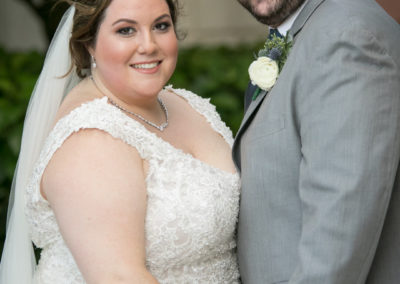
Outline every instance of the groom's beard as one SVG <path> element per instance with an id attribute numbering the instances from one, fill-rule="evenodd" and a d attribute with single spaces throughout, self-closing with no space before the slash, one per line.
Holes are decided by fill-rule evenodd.
<path id="1" fill-rule="evenodd" d="M 272 27 L 276 27 L 280 25 L 285 19 L 293 13 L 303 4 L 305 0 L 238 0 L 240 4 L 246 8 L 258 21 Z"/>

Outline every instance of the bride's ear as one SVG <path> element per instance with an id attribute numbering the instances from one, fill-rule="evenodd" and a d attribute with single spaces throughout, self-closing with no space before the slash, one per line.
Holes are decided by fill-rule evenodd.
<path id="1" fill-rule="evenodd" d="M 86 46 L 86 48 L 90 57 L 90 60 L 91 68 L 93 68 L 93 69 L 97 67 L 96 64 L 96 60 L 94 54 L 95 53 L 94 48 L 90 45 L 91 46 Z"/>
<path id="2" fill-rule="evenodd" d="M 86 45 L 86 48 L 89 54 L 89 56 L 94 57 L 94 55 L 95 51 L 93 46 L 91 43 L 90 45 Z"/>

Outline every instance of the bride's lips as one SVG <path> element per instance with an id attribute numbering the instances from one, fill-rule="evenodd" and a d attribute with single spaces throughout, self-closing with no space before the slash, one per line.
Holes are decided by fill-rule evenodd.
<path id="1" fill-rule="evenodd" d="M 135 63 L 130 65 L 131 67 L 140 73 L 147 74 L 151 74 L 156 73 L 159 69 L 162 62 L 162 60 L 155 60 L 157 61 L 139 62 Z"/>

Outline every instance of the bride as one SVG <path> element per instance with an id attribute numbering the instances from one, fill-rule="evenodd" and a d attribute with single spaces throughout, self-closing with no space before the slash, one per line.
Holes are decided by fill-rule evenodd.
<path id="1" fill-rule="evenodd" d="M 177 15 L 177 2 L 172 0 L 99 0 L 83 1 L 66 1 L 72 5 L 64 17 L 49 49 L 43 69 L 32 96 L 25 123 L 20 156 L 14 182 L 6 239 L 0 270 L 0 282 L 6 284 L 41 283 L 239 283 L 239 276 L 236 259 L 234 234 L 238 211 L 239 193 L 239 179 L 231 159 L 232 135 L 209 102 L 188 91 L 165 86 L 175 68 L 178 50 L 175 27 Z M 32 242 L 42 250 L 37 267 L 33 254 Z"/>

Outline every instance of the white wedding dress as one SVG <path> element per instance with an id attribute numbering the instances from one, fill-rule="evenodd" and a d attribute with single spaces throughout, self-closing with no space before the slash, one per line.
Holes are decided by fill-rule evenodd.
<path id="1" fill-rule="evenodd" d="M 75 262 L 60 233 L 54 214 L 47 201 L 41 196 L 39 186 L 42 175 L 50 159 L 55 152 L 72 133 L 87 128 L 94 128 L 102 130 L 136 148 L 142 158 L 149 162 L 149 172 L 146 180 L 148 200 L 145 230 L 146 234 L 146 261 L 149 271 L 162 283 L 239 283 L 239 275 L 235 251 L 236 247 L 234 236 L 238 212 L 240 183 L 238 174 L 232 174 L 211 166 L 174 147 L 151 132 L 139 123 L 108 103 L 105 97 L 87 103 L 77 108 L 58 122 L 47 139 L 26 191 L 26 213 L 32 239 L 36 246 L 42 248 L 41 257 L 34 278 L 34 283 L 42 284 L 85 283 L 83 278 Z M 231 132 L 221 120 L 214 107 L 206 100 L 188 91 L 168 88 L 172 91 L 187 100 L 192 107 L 205 117 L 215 131 L 221 134 L 232 147 L 233 140 Z"/>

